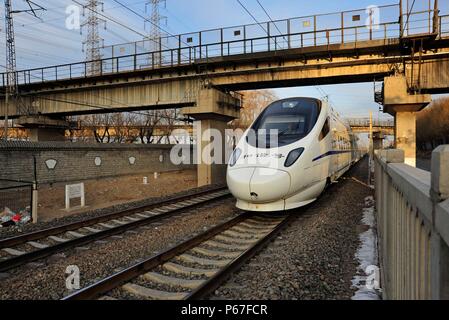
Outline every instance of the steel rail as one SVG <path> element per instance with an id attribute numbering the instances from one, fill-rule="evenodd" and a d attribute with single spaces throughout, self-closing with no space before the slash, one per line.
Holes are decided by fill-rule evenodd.
<path id="1" fill-rule="evenodd" d="M 187 200 L 193 197 L 198 197 L 209 193 L 221 191 L 226 189 L 226 187 L 220 187 L 187 195 L 178 196 L 161 201 L 152 204 L 140 206 L 135 208 L 119 211 L 104 215 L 77 222 L 65 224 L 63 225 L 20 235 L 0 240 L 0 249 L 11 246 L 15 246 L 26 243 L 26 242 L 41 239 L 53 235 L 59 234 L 64 232 L 71 231 L 103 222 L 119 218 L 123 216 L 131 215 L 135 213 L 139 213 L 146 210 L 150 210 L 160 206 L 167 205 L 176 202 Z"/>
<path id="2" fill-rule="evenodd" d="M 230 229 L 238 224 L 256 216 L 257 215 L 253 213 L 242 214 L 224 223 L 210 229 L 205 232 L 167 250 L 144 261 L 104 279 L 70 295 L 63 298 L 62 300 L 85 300 L 98 298 L 110 291 L 171 260 L 177 256 L 185 252 L 198 246 L 212 238 Z M 283 220 L 271 231 L 256 242 L 220 270 L 217 274 L 210 278 L 202 285 L 194 290 L 185 297 L 185 299 L 200 299 L 205 297 L 217 288 L 234 272 L 250 259 L 273 239 L 291 222 L 297 217 L 293 215 L 289 215 Z"/>
<path id="3" fill-rule="evenodd" d="M 296 216 L 292 214 L 287 217 L 267 235 L 261 239 L 235 259 L 229 264 L 212 277 L 206 281 L 203 285 L 196 289 L 187 296 L 185 300 L 194 300 L 203 299 L 213 292 L 224 282 L 228 279 L 230 275 L 237 271 L 240 267 L 246 263 L 281 232 L 284 228 L 296 218 Z"/>
<path id="4" fill-rule="evenodd" d="M 202 243 L 245 220 L 249 217 L 255 216 L 252 214 L 245 215 L 241 214 L 236 217 L 210 229 L 186 241 L 172 247 L 146 260 L 128 268 L 102 280 L 76 292 L 63 298 L 62 300 L 83 300 L 94 299 L 133 279 L 158 266 L 172 259 L 181 253 L 193 248 Z"/>
<path id="5" fill-rule="evenodd" d="M 135 228 L 162 220 L 166 218 L 177 214 L 182 211 L 200 206 L 229 196 L 231 194 L 228 193 L 193 204 L 188 204 L 182 207 L 173 209 L 163 213 L 145 218 L 122 225 L 92 233 L 81 237 L 65 241 L 42 249 L 38 249 L 24 254 L 0 261 L 0 273 L 19 266 L 48 256 L 65 250 L 116 235 Z M 137 213 L 142 212 L 142 208 L 129 210 L 91 219 L 86 221 L 79 222 L 28 234 L 3 240 L 4 243 L 19 245 L 32 240 L 42 239 L 48 236 L 62 233 L 66 231 L 77 230 L 83 227 L 125 216 L 128 216 Z M 210 194 L 215 191 L 203 191 L 199 193 L 180 197 L 179 196 L 177 201 L 172 200 L 168 200 L 157 205 L 151 205 L 152 210 L 162 205 L 168 205 L 174 202 L 180 202 L 206 194 Z M 224 188 L 213 189 L 217 192 Z M 147 207 L 143 207 L 147 210 L 151 210 Z"/>

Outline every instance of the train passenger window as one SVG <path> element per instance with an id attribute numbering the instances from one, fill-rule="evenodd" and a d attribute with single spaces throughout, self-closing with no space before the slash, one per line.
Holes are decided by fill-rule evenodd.
<path id="1" fill-rule="evenodd" d="M 319 137 L 319 141 L 323 140 L 328 134 L 330 131 L 329 118 L 327 118 L 324 124 L 321 132 Z"/>

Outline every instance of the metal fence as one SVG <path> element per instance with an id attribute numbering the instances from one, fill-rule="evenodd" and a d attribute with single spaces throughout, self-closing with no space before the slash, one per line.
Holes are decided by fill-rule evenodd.
<path id="1" fill-rule="evenodd" d="M 32 218 L 33 198 L 33 183 L 15 180 L 0 179 L 0 218 L 6 217 L 10 217 L 15 214 L 21 214 L 22 217 L 28 215 Z"/>
<path id="2" fill-rule="evenodd" d="M 432 172 L 430 173 L 404 164 L 404 152 L 400 150 L 385 150 L 377 153 L 375 159 L 375 171 L 376 205 L 383 293 L 385 299 L 449 299 L 449 150 L 449 146 L 441 146 L 434 151 L 432 157 Z"/>
<path id="3" fill-rule="evenodd" d="M 353 118 L 349 118 L 347 119 L 346 119 L 348 123 L 351 127 L 369 127 L 370 125 L 370 119 L 366 118 L 358 118 L 360 119 Z M 372 126 L 375 127 L 384 127 L 388 128 L 393 127 L 395 126 L 394 119 L 383 120 L 379 119 L 373 119 L 372 122 Z"/>
<path id="4" fill-rule="evenodd" d="M 170 36 L 161 38 L 155 46 L 153 39 L 108 47 L 103 50 L 104 59 L 17 71 L 18 84 L 27 84 L 90 77 L 92 68 L 99 71 L 94 75 L 101 75 L 142 70 L 148 70 L 192 64 L 218 57 L 224 57 L 233 55 L 284 50 L 338 44 L 350 44 L 362 41 L 396 39 L 417 34 L 434 32 L 437 23 L 431 18 L 436 11 L 430 9 L 414 13 L 404 23 L 404 18 L 400 20 L 400 6 L 395 4 L 387 6 L 294 18 L 197 32 Z M 438 17 L 440 36 L 449 32 L 448 18 L 444 16 Z M 6 82 L 6 77 L 4 73 L 0 77 L 2 87 Z"/>

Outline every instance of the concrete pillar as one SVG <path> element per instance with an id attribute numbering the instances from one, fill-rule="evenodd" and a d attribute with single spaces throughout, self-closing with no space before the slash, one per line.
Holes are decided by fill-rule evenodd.
<path id="1" fill-rule="evenodd" d="M 227 128 L 227 121 L 208 119 L 203 119 L 195 123 L 195 130 L 197 145 L 196 151 L 197 167 L 197 174 L 198 186 L 203 186 L 213 184 L 224 184 L 226 181 L 226 146 L 225 131 Z"/>
<path id="2" fill-rule="evenodd" d="M 25 128 L 29 129 L 29 136 L 30 140 L 34 142 L 45 141 L 65 141 L 65 130 L 70 127 L 70 123 L 65 120 L 65 118 L 51 118 L 46 116 L 38 115 L 33 116 L 24 116 L 20 118 L 15 122 Z"/>
<path id="3" fill-rule="evenodd" d="M 226 142 L 225 132 L 228 122 L 239 117 L 241 99 L 213 88 L 201 88 L 198 93 L 197 97 L 196 106 L 183 108 L 181 113 L 193 117 L 196 121 L 194 129 L 194 134 L 196 135 L 197 147 L 196 157 L 198 186 L 202 186 L 212 184 L 224 184 L 226 181 L 226 154 L 225 150 L 227 141 Z"/>
<path id="4" fill-rule="evenodd" d="M 382 150 L 383 148 L 383 143 L 384 137 L 382 133 L 383 132 L 373 132 L 373 152 L 375 152 L 377 150 Z"/>
<path id="5" fill-rule="evenodd" d="M 405 154 L 405 163 L 411 166 L 416 167 L 416 112 L 399 112 L 395 114 L 395 148 L 403 150 Z"/>
<path id="6" fill-rule="evenodd" d="M 65 141 L 65 129 L 47 128 L 41 128 L 37 127 L 35 128 L 30 128 L 29 131 L 29 137 L 30 141 L 36 142 L 49 141 Z"/>
<path id="7" fill-rule="evenodd" d="M 405 163 L 414 167 L 416 166 L 416 113 L 428 105 L 431 101 L 431 96 L 426 94 L 411 94 L 407 84 L 407 78 L 403 75 L 395 75 L 395 76 L 384 78 L 384 112 L 391 114 L 395 117 L 395 148 L 404 150 L 405 154 Z"/>

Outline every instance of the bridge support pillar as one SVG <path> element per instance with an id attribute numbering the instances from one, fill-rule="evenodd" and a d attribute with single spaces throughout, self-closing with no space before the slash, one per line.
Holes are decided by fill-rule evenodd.
<path id="1" fill-rule="evenodd" d="M 383 149 L 383 145 L 384 135 L 381 133 L 383 132 L 373 132 L 373 150 L 379 150 Z"/>
<path id="2" fill-rule="evenodd" d="M 404 150 L 405 156 L 405 163 L 416 168 L 416 113 L 426 107 L 431 101 L 431 96 L 426 94 L 409 94 L 406 77 L 401 75 L 385 78 L 384 84 L 384 111 L 394 116 L 395 118 L 395 148 L 398 149 Z"/>
<path id="3" fill-rule="evenodd" d="M 212 88 L 204 88 L 199 91 L 196 106 L 184 108 L 182 114 L 195 118 L 194 134 L 196 138 L 197 150 L 194 156 L 197 166 L 197 174 L 198 186 L 203 186 L 213 184 L 224 184 L 226 181 L 226 170 L 227 156 L 229 153 L 225 131 L 228 127 L 228 122 L 238 117 L 241 102 L 240 98 L 220 91 Z"/>
<path id="4" fill-rule="evenodd" d="M 65 130 L 69 128 L 69 124 L 66 120 L 60 119 L 56 119 L 47 117 L 39 116 L 25 116 L 18 119 L 16 123 L 28 129 L 29 131 L 29 139 L 34 142 L 45 141 L 65 141 Z"/>

